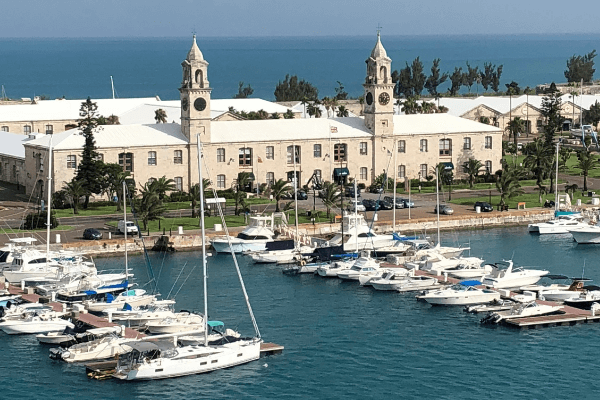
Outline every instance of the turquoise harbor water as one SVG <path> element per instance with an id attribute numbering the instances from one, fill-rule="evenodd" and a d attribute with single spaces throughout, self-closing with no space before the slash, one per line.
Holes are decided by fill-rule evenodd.
<path id="1" fill-rule="evenodd" d="M 181 79 L 181 63 L 191 45 L 191 37 L 182 38 L 96 39 L 0 39 L 0 84 L 4 85 L 8 96 L 12 98 L 31 97 L 38 95 L 73 98 L 107 98 L 111 96 L 110 75 L 114 78 L 118 97 L 146 97 L 158 95 L 162 100 L 179 99 L 178 89 Z M 362 95 L 366 60 L 377 39 L 373 37 L 198 38 L 198 43 L 206 60 L 210 63 L 208 77 L 213 91 L 212 98 L 229 98 L 237 93 L 239 80 L 254 87 L 254 97 L 272 100 L 276 84 L 288 74 L 295 74 L 315 85 L 322 96 L 333 96 L 337 81 L 341 81 L 351 96 Z M 585 54 L 598 47 L 597 35 L 569 34 L 558 35 L 389 36 L 383 32 L 382 40 L 395 69 L 400 69 L 419 55 L 425 66 L 425 73 L 429 74 L 432 60 L 440 57 L 442 71 L 453 71 L 455 66 L 466 68 L 465 62 L 482 67 L 485 61 L 504 66 L 500 88 L 515 79 L 522 87 L 545 83 L 566 81 L 563 74 L 568 58 L 574 54 Z M 449 80 L 439 89 L 444 92 L 449 86 Z"/>
<path id="2" fill-rule="evenodd" d="M 464 313 L 461 308 L 434 308 L 415 300 L 414 295 L 379 292 L 350 283 L 310 276 L 286 276 L 276 267 L 251 265 L 240 256 L 241 267 L 263 339 L 286 346 L 284 353 L 232 369 L 162 381 L 126 383 L 114 380 L 98 382 L 87 379 L 82 365 L 68 365 L 48 359 L 48 347 L 39 346 L 33 336 L 8 336 L 0 333 L 0 398 L 43 398 L 48 400 L 69 398 L 112 399 L 308 399 L 424 398 L 447 399 L 521 398 L 534 399 L 561 398 L 596 399 L 600 388 L 596 367 L 600 349 L 597 341 L 600 325 L 582 325 L 525 331 L 479 325 L 479 316 Z M 492 262 L 513 257 L 517 264 L 547 268 L 552 272 L 580 277 L 585 260 L 587 276 L 600 282 L 597 247 L 578 246 L 565 236 L 541 237 L 528 235 L 524 227 L 443 234 L 443 241 L 448 244 L 471 243 L 473 254 Z M 250 334 L 252 329 L 230 256 L 209 257 L 209 316 Z M 202 308 L 201 272 L 198 252 L 179 252 L 172 254 L 152 254 L 151 259 L 159 280 L 162 294 L 167 295 L 178 276 L 180 284 L 192 272 L 177 297 L 178 308 L 197 310 Z M 147 273 L 141 256 L 135 256 L 131 263 L 138 279 L 143 282 Z M 122 258 L 97 259 L 99 269 L 120 268 Z"/>

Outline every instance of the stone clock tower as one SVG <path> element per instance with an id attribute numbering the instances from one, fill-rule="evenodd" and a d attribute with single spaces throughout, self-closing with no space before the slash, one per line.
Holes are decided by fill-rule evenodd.
<path id="1" fill-rule="evenodd" d="M 366 60 L 367 68 L 367 76 L 364 84 L 365 92 L 365 104 L 364 108 L 365 124 L 368 129 L 376 136 L 384 136 L 393 134 L 393 124 L 394 102 L 393 93 L 394 85 L 391 78 L 391 60 L 388 56 L 381 42 L 379 32 L 377 38 L 377 42 L 371 53 L 370 57 Z"/>
<path id="2" fill-rule="evenodd" d="M 208 62 L 204 60 L 201 52 L 196 43 L 196 37 L 194 34 L 192 46 L 187 55 L 186 59 L 182 62 L 183 80 L 180 88 L 181 108 L 181 128 L 182 132 L 188 139 L 190 144 L 196 144 L 198 133 L 202 143 L 210 143 L 211 139 L 210 129 L 211 125 L 210 99 L 211 91 L 207 77 Z"/>

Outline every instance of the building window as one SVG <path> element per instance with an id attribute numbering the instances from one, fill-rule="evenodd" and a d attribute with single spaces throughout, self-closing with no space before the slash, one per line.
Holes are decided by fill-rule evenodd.
<path id="1" fill-rule="evenodd" d="M 239 166 L 245 167 L 248 166 L 252 166 L 252 148 L 239 148 Z"/>
<path id="2" fill-rule="evenodd" d="M 217 188 L 220 189 L 225 189 L 226 187 L 225 175 L 221 174 L 219 175 L 217 175 Z"/>
<path id="3" fill-rule="evenodd" d="M 360 155 L 367 155 L 368 153 L 368 143 L 366 142 L 360 142 L 359 145 Z"/>
<path id="4" fill-rule="evenodd" d="M 317 182 L 322 182 L 322 171 L 320 169 L 316 169 L 315 171 L 314 169 L 314 175 Z"/>
<path id="5" fill-rule="evenodd" d="M 26 125 L 22 128 L 24 128 L 24 133 L 27 134 L 31 134 L 32 130 L 31 126 L 30 125 Z"/>
<path id="6" fill-rule="evenodd" d="M 399 140 L 397 144 L 398 146 L 398 153 L 405 153 L 406 151 L 406 144 L 405 140 Z"/>
<path id="7" fill-rule="evenodd" d="M 223 148 L 218 148 L 217 151 L 217 162 L 225 162 L 225 149 Z"/>
<path id="8" fill-rule="evenodd" d="M 428 171 L 427 164 L 421 164 L 420 167 L 420 177 L 425 180 L 428 175 Z"/>
<path id="9" fill-rule="evenodd" d="M 488 161 L 485 161 L 485 165 L 486 171 L 487 173 L 492 174 L 492 162 L 490 160 L 486 160 Z"/>
<path id="10" fill-rule="evenodd" d="M 149 151 L 148 154 L 148 165 L 157 165 L 156 154 L 156 152 L 154 151 Z"/>
<path id="11" fill-rule="evenodd" d="M 363 180 L 367 180 L 368 178 L 368 169 L 365 167 L 361 167 L 360 170 L 360 179 Z"/>
<path id="12" fill-rule="evenodd" d="M 343 161 L 347 161 L 347 145 L 345 144 L 335 144 L 334 147 L 334 161 L 337 162 Z"/>
<path id="13" fill-rule="evenodd" d="M 2 132 L 9 132 L 9 127 L 7 126 L 2 126 L 1 129 Z"/>
<path id="14" fill-rule="evenodd" d="M 183 154 L 182 150 L 175 150 L 174 153 L 174 164 L 182 164 L 183 162 Z"/>
<path id="15" fill-rule="evenodd" d="M 542 119 L 537 119 L 536 124 L 537 128 L 542 128 L 543 125 L 541 124 L 543 124 Z"/>
<path id="16" fill-rule="evenodd" d="M 452 154 L 451 149 L 451 139 L 443 139 L 439 140 L 439 155 L 442 156 L 449 156 Z"/>
<path id="17" fill-rule="evenodd" d="M 273 160 L 274 158 L 274 146 L 267 146 L 266 149 L 266 159 L 270 159 Z"/>
<path id="18" fill-rule="evenodd" d="M 175 177 L 174 179 L 175 187 L 177 191 L 183 191 L 183 178 L 181 177 Z"/>
<path id="19" fill-rule="evenodd" d="M 314 157 L 316 158 L 320 158 L 322 155 L 322 149 L 321 144 L 314 144 L 313 147 Z"/>
<path id="20" fill-rule="evenodd" d="M 300 163 L 300 159 L 301 147 L 296 145 L 292 146 L 288 146 L 287 149 L 287 162 L 288 164 L 292 164 L 294 163 L 298 164 Z M 294 153 L 295 157 L 292 157 L 292 153 Z"/>
<path id="21" fill-rule="evenodd" d="M 294 171 L 290 171 L 288 172 L 287 173 L 287 181 L 289 182 L 293 182 L 294 180 Z M 296 182 L 300 183 L 300 171 L 296 171 L 295 173 L 296 177 Z"/>
<path id="22" fill-rule="evenodd" d="M 269 187 L 275 183 L 275 177 L 274 172 L 267 172 L 266 177 L 266 182 Z"/>
<path id="23" fill-rule="evenodd" d="M 423 152 L 428 152 L 428 143 L 426 139 L 421 139 L 420 142 L 420 151 Z"/>
<path id="24" fill-rule="evenodd" d="M 134 170 L 133 157 L 133 153 L 121 153 L 118 155 L 119 165 L 126 171 L 133 172 Z"/>
<path id="25" fill-rule="evenodd" d="M 406 174 L 405 169 L 405 165 L 399 165 L 398 168 L 398 178 L 405 178 Z"/>
<path id="26" fill-rule="evenodd" d="M 46 128 L 46 134 L 53 134 L 53 125 L 48 124 L 45 128 Z"/>
<path id="27" fill-rule="evenodd" d="M 77 156 L 75 155 L 68 155 L 67 158 L 67 168 L 69 168 L 73 169 L 77 167 L 77 160 L 76 162 Z"/>
<path id="28" fill-rule="evenodd" d="M 13 165 L 12 168 L 12 175 L 13 179 L 16 179 L 17 175 L 17 169 L 16 165 Z"/>
<path id="29" fill-rule="evenodd" d="M 492 137 L 490 136 L 486 136 L 485 139 L 485 149 L 492 149 Z"/>
<path id="30" fill-rule="evenodd" d="M 470 150 L 471 148 L 471 138 L 469 137 L 465 137 L 464 140 L 464 145 L 463 149 L 466 150 Z"/>

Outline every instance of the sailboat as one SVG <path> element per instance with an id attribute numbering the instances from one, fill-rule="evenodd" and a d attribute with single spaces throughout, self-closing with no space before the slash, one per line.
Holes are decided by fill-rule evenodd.
<path id="1" fill-rule="evenodd" d="M 130 344 L 133 350 L 129 353 L 119 357 L 114 377 L 124 380 L 142 380 L 161 379 L 209 372 L 215 370 L 227 368 L 257 360 L 260 356 L 260 348 L 262 341 L 248 298 L 234 252 L 231 250 L 232 255 L 256 333 L 256 337 L 248 338 L 224 334 L 220 339 L 214 340 L 214 336 L 210 335 L 213 340 L 209 341 L 209 325 L 214 332 L 213 327 L 222 323 L 204 318 L 204 338 L 197 344 L 174 347 L 172 342 L 166 344 L 162 342 L 134 342 Z M 206 245 L 204 213 L 204 190 L 202 182 L 201 147 L 199 136 L 197 143 L 200 193 L 200 213 L 202 240 L 203 283 L 204 291 L 204 316 L 208 315 Z"/>

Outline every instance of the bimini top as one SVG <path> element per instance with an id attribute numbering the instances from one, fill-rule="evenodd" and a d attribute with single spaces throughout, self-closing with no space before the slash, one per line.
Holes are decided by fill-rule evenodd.
<path id="1" fill-rule="evenodd" d="M 209 321 L 207 322 L 208 326 L 213 327 L 224 326 L 224 323 L 220 321 Z"/>
<path id="2" fill-rule="evenodd" d="M 466 280 L 468 281 L 464 281 L 460 282 L 461 285 L 466 286 L 474 286 L 481 285 L 481 282 L 476 280 Z"/>

